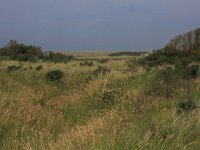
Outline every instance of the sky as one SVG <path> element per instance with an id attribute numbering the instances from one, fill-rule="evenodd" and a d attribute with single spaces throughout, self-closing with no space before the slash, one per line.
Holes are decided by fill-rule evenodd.
<path id="1" fill-rule="evenodd" d="M 98 50 L 149 50 L 161 48 L 174 36 L 194 29 L 200 26 L 200 0 L 0 0 L 0 47 L 4 46 L 11 40 L 16 40 L 21 43 L 28 44 L 39 45 L 45 50 Z"/>

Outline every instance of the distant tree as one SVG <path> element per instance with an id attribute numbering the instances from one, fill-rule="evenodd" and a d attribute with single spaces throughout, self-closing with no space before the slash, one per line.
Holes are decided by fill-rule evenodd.
<path id="1" fill-rule="evenodd" d="M 187 51 L 191 54 L 200 55 L 200 28 L 197 28 L 197 29 L 186 33 L 181 35 L 179 35 L 171 39 L 169 43 L 164 47 L 166 48 L 164 48 L 166 52 L 180 51 Z"/>
<path id="2" fill-rule="evenodd" d="M 51 52 L 52 51 L 47 52 L 43 52 L 41 47 L 40 46 L 26 45 L 18 43 L 16 40 L 11 40 L 6 46 L 0 49 L 0 55 L 3 56 L 9 57 L 11 59 L 21 61 L 35 61 L 39 59 L 42 59 L 46 61 L 61 62 L 67 62 L 73 59 L 74 59 L 74 57 L 70 55 L 66 55 L 61 53 Z"/>
<path id="3" fill-rule="evenodd" d="M 35 60 L 39 58 L 42 58 L 43 57 L 43 53 L 41 49 L 42 48 L 38 46 L 28 45 L 20 44 L 15 40 L 11 40 L 6 46 L 0 49 L 0 55 L 10 57 L 11 59 L 23 61 L 30 61 Z"/>

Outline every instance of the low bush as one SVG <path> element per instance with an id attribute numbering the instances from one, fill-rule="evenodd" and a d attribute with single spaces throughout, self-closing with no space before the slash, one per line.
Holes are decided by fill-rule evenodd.
<path id="1" fill-rule="evenodd" d="M 9 58 L 15 60 L 22 61 L 26 61 L 35 62 L 39 59 L 41 59 L 45 61 L 60 62 L 67 62 L 71 60 L 76 59 L 74 57 L 70 55 L 66 55 L 63 53 L 48 51 L 50 52 L 43 52 L 41 47 L 37 46 L 29 45 L 25 45 L 21 43 L 19 43 L 15 40 L 11 40 L 5 47 L 1 48 L 0 49 L 0 55 L 6 58 Z M 1 61 L 1 57 L 0 59 Z"/>
<path id="2" fill-rule="evenodd" d="M 188 64 L 184 61 L 175 65 L 176 71 L 179 72 L 180 76 L 185 79 L 194 79 L 198 76 L 198 72 L 199 66 L 198 64 Z"/>
<path id="3" fill-rule="evenodd" d="M 36 67 L 36 71 L 39 71 L 43 69 L 44 68 L 40 65 Z"/>
<path id="4" fill-rule="evenodd" d="M 0 55 L 8 57 L 14 60 L 23 61 L 36 61 L 38 59 L 43 57 L 43 53 L 41 47 L 38 46 L 28 45 L 21 44 L 14 40 L 11 40 L 6 46 L 0 49 Z"/>
<path id="5" fill-rule="evenodd" d="M 173 65 L 178 66 L 176 65 L 184 64 L 186 66 L 192 63 L 196 62 L 200 62 L 200 55 L 193 55 L 193 54 L 186 51 L 179 51 L 167 52 L 163 50 L 158 50 L 160 51 L 157 51 L 148 55 L 148 56 L 142 58 L 135 61 L 131 61 L 130 63 L 140 65 L 144 67 L 145 69 L 149 70 L 155 67 L 165 65 Z"/>
<path id="6" fill-rule="evenodd" d="M 49 81 L 58 81 L 63 77 L 64 73 L 62 71 L 58 70 L 54 70 L 49 72 L 46 74 L 46 79 Z"/>
<path id="7" fill-rule="evenodd" d="M 12 65 L 13 66 L 8 66 L 7 71 L 7 73 L 10 73 L 14 71 L 18 70 L 22 68 L 22 66 L 18 66 Z"/>
<path id="8" fill-rule="evenodd" d="M 171 68 L 167 67 L 168 68 L 163 68 L 150 74 L 149 80 L 145 81 L 144 88 L 144 94 L 148 96 L 159 96 L 167 98 L 169 98 L 173 96 L 176 90 L 176 88 L 178 85 L 180 78 L 176 71 Z"/>
<path id="9" fill-rule="evenodd" d="M 82 62 L 81 61 L 80 66 L 93 66 L 94 64 L 94 63 L 90 61 L 91 62 Z"/>
<path id="10" fill-rule="evenodd" d="M 94 92 L 94 95 L 92 96 L 92 100 L 90 104 L 92 108 L 99 109 L 109 109 L 114 107 L 117 102 L 115 95 L 116 97 L 116 89 L 113 89 L 109 88 L 105 83 L 103 87 L 102 86 L 102 91 L 98 91 Z"/>
<path id="11" fill-rule="evenodd" d="M 196 78 L 198 74 L 198 72 L 199 66 L 195 64 L 191 65 L 190 64 L 187 68 L 187 70 L 191 78 Z"/>
<path id="12" fill-rule="evenodd" d="M 37 57 L 30 54 L 17 54 L 19 55 L 14 55 L 10 56 L 11 59 L 21 61 L 25 61 L 36 62 L 38 58 Z"/>
<path id="13" fill-rule="evenodd" d="M 106 67 L 98 66 L 98 68 L 93 71 L 93 74 L 99 76 L 100 75 L 104 75 L 108 73 L 110 73 L 111 69 Z"/>
<path id="14" fill-rule="evenodd" d="M 181 112 L 179 113 L 184 112 L 189 112 L 197 108 L 197 106 L 195 102 L 191 100 L 187 100 L 189 101 L 184 101 L 179 103 L 178 106 L 178 112 Z"/>
<path id="15" fill-rule="evenodd" d="M 114 103 L 115 100 L 114 95 L 112 90 L 104 90 L 102 96 L 102 100 L 104 103 L 109 104 Z"/>

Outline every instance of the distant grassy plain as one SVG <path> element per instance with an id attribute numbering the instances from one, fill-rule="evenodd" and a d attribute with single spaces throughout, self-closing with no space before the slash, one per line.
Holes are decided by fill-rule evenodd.
<path id="1" fill-rule="evenodd" d="M 112 54 L 117 53 L 122 51 L 112 51 L 106 50 L 108 51 L 74 51 L 60 52 L 68 55 L 72 55 L 79 59 L 87 59 L 85 60 L 89 59 L 87 60 L 94 59 L 92 60 L 97 59 L 121 59 L 119 58 L 124 59 L 129 59 L 133 57 L 129 55 L 113 56 L 111 57 L 108 55 Z M 121 52 L 125 52 L 127 51 L 123 51 Z M 131 51 L 129 52 L 133 52 L 135 51 Z"/>
<path id="2" fill-rule="evenodd" d="M 48 150 L 83 149 L 107 149 L 111 150 L 122 149 L 135 149 L 139 150 L 148 149 L 154 150 L 169 149 L 199 149 L 200 145 L 200 110 L 196 109 L 187 113 L 178 113 L 178 103 L 187 99 L 193 99 L 198 105 L 200 101 L 200 76 L 192 80 L 173 80 L 169 87 L 164 86 L 162 80 L 159 83 L 154 81 L 163 69 L 162 67 L 147 71 L 143 67 L 135 65 L 133 69 L 129 67 L 130 60 L 142 58 L 144 56 L 121 56 L 115 57 L 107 56 L 109 52 L 67 52 L 73 55 L 78 59 L 65 63 L 58 63 L 38 61 L 34 63 L 13 61 L 5 59 L 0 59 L 0 149 L 22 149 L 35 150 L 44 149 Z M 61 70 L 64 74 L 62 78 L 59 82 L 50 82 L 46 80 L 46 73 L 53 70 Z M 95 75 L 94 70 L 98 69 L 98 66 L 109 68 L 110 72 L 103 74 Z M 18 70 L 7 73 L 7 68 L 12 65 L 20 66 L 22 67 Z M 80 63 L 85 61 L 92 61 L 94 66 L 80 66 Z M 169 97 L 165 96 L 165 92 L 169 90 L 173 89 Z M 100 63 L 100 59 L 108 59 L 108 62 Z M 42 70 L 36 71 L 36 66 L 42 66 Z M 160 90 L 163 86 L 164 90 Z"/>

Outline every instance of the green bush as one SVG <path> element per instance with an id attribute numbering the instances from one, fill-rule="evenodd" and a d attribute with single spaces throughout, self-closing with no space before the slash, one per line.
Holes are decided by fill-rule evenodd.
<path id="1" fill-rule="evenodd" d="M 110 73 L 111 69 L 106 67 L 98 66 L 98 68 L 93 71 L 93 74 L 99 76 L 100 75 L 104 75 L 108 73 Z"/>
<path id="2" fill-rule="evenodd" d="M 145 69 L 149 70 L 158 66 L 167 65 L 174 65 L 176 66 L 181 64 L 185 64 L 185 66 L 195 62 L 200 62 L 200 55 L 195 55 L 192 53 L 185 51 L 179 51 L 167 52 L 163 50 L 159 50 L 159 51 L 154 52 L 145 57 L 142 58 L 135 61 L 131 61 L 130 64 L 134 64 L 140 65 L 144 67 Z M 130 65 L 131 68 L 132 65 Z"/>
<path id="3" fill-rule="evenodd" d="M 114 103 L 115 101 L 115 100 L 114 96 L 113 91 L 109 90 L 104 90 L 103 94 L 102 95 L 102 99 L 103 103 L 110 104 Z"/>
<path id="4" fill-rule="evenodd" d="M 46 74 L 46 79 L 49 81 L 58 81 L 63 77 L 64 73 L 62 71 L 58 70 L 54 70 L 49 72 Z"/>
<path id="5" fill-rule="evenodd" d="M 182 62 L 181 64 L 177 64 L 176 67 L 176 71 L 180 73 L 179 74 L 183 77 L 181 78 L 188 79 L 195 79 L 198 75 L 198 73 L 199 65 L 195 64 L 189 64 L 189 65 L 186 63 Z"/>
<path id="6" fill-rule="evenodd" d="M 21 44 L 14 40 L 11 40 L 5 47 L 1 48 L 0 49 L 0 55 L 6 57 L 7 57 L 14 60 L 23 61 L 28 61 L 35 62 L 39 59 L 46 60 L 44 61 L 62 62 L 67 62 L 71 60 L 76 59 L 74 57 L 70 55 L 66 55 L 61 53 L 52 52 L 52 51 L 47 52 L 43 52 L 40 46 L 27 45 Z"/>
<path id="7" fill-rule="evenodd" d="M 18 66 L 12 65 L 13 66 L 8 66 L 7 69 L 7 73 L 10 73 L 14 71 L 18 70 L 22 68 L 22 66 Z"/>
<path id="8" fill-rule="evenodd" d="M 40 65 L 36 67 L 36 71 L 39 71 L 43 69 L 44 68 Z"/>
<path id="9" fill-rule="evenodd" d="M 187 101 L 181 102 L 178 104 L 178 112 L 188 112 L 193 110 L 197 108 L 197 106 L 195 102 L 191 100 Z"/>
<path id="10" fill-rule="evenodd" d="M 17 54 L 19 55 L 14 55 L 10 56 L 11 59 L 21 61 L 25 61 L 36 62 L 38 58 L 37 57 L 30 54 Z"/>
<path id="11" fill-rule="evenodd" d="M 190 78 L 196 78 L 198 73 L 199 66 L 195 64 L 191 64 L 193 65 L 188 65 L 186 69 L 187 69 L 187 72 Z"/>
<path id="12" fill-rule="evenodd" d="M 80 66 L 93 66 L 94 64 L 94 63 L 90 61 L 91 62 L 82 62 L 81 61 Z"/>
<path id="13" fill-rule="evenodd" d="M 38 46 L 28 45 L 21 44 L 14 40 L 11 40 L 5 47 L 0 49 L 0 55 L 8 57 L 14 60 L 23 61 L 35 61 L 39 58 L 42 58 L 43 57 L 43 53 L 41 49 L 42 48 Z"/>
<path id="14" fill-rule="evenodd" d="M 148 96 L 159 96 L 167 98 L 173 97 L 177 87 L 180 80 L 180 78 L 176 71 L 171 68 L 167 67 L 168 68 L 163 68 L 157 71 L 152 72 L 148 78 L 144 85 L 144 94 Z"/>

